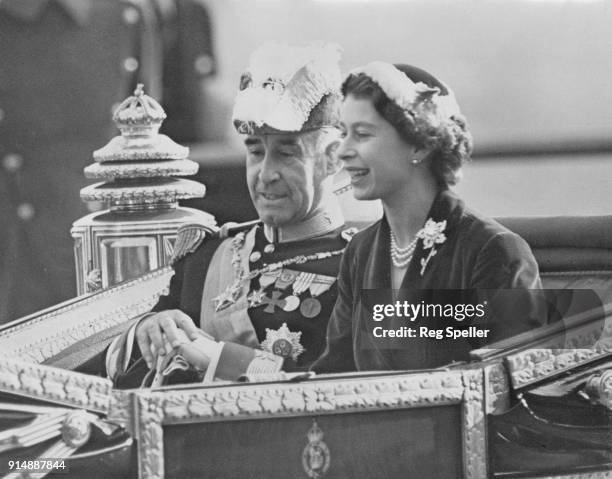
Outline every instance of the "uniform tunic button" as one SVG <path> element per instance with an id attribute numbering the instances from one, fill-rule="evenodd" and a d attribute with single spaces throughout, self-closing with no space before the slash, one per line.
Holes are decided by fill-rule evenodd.
<path id="1" fill-rule="evenodd" d="M 201 55 L 196 58 L 194 63 L 195 71 L 201 75 L 207 75 L 211 73 L 213 69 L 213 61 L 211 56 L 207 55 Z"/>
<path id="2" fill-rule="evenodd" d="M 123 64 L 123 68 L 127 71 L 129 72 L 133 72 L 137 70 L 139 66 L 139 63 L 137 59 L 133 57 L 129 57 L 124 60 Z"/>
<path id="3" fill-rule="evenodd" d="M 130 7 L 123 10 L 122 17 L 125 24 L 129 25 L 133 25 L 138 21 L 139 17 L 139 13 L 137 9 L 133 7 Z"/>
<path id="4" fill-rule="evenodd" d="M 17 208 L 17 214 L 20 219 L 24 221 L 28 221 L 32 219 L 33 218 L 35 213 L 33 205 L 29 203 L 21 203 Z"/>
<path id="5" fill-rule="evenodd" d="M 22 167 L 23 163 L 23 158 L 20 154 L 11 153 L 4 156 L 2 160 L 2 164 L 6 171 L 13 173 L 17 171 Z"/>

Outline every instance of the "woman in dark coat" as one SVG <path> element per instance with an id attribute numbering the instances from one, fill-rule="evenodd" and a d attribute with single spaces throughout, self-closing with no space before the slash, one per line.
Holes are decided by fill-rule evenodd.
<path id="1" fill-rule="evenodd" d="M 459 180 L 462 165 L 469 160 L 472 144 L 470 134 L 451 90 L 430 74 L 413 66 L 374 62 L 350 72 L 343 85 L 342 129 L 344 136 L 337 152 L 351 178 L 354 195 L 359 200 L 381 199 L 384 212 L 382 220 L 353 237 L 343 257 L 338 280 L 339 295 L 328 328 L 328 344 L 325 352 L 312 368 L 319 372 L 432 368 L 468 359 L 469 350 L 540 326 L 545 316 L 539 290 L 541 286 L 537 264 L 525 241 L 496 222 L 472 211 L 448 188 Z"/>

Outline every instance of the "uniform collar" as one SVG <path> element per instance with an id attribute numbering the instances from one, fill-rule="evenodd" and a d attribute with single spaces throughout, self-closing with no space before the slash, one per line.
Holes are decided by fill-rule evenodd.
<path id="1" fill-rule="evenodd" d="M 75 23 L 82 25 L 86 23 L 91 16 L 94 0 L 0 0 L 0 10 L 4 10 L 15 17 L 25 21 L 31 22 L 37 20 L 44 12 L 50 2 L 53 1 L 64 10 Z"/>
<path id="2" fill-rule="evenodd" d="M 339 204 L 335 201 L 328 201 L 324 208 L 307 220 L 299 223 L 280 227 L 273 227 L 264 223 L 264 233 L 267 240 L 273 243 L 303 240 L 320 236 L 331 232 L 343 226 L 344 220 Z"/>

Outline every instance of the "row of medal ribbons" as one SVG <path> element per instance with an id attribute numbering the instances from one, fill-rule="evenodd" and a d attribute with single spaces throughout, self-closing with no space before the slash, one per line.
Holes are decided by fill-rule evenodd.
<path id="1" fill-rule="evenodd" d="M 321 304 L 317 297 L 329 290 L 336 280 L 336 277 L 306 272 L 302 272 L 284 268 L 279 270 L 263 273 L 259 278 L 259 288 L 250 292 L 247 298 L 250 308 L 265 306 L 263 311 L 267 313 L 274 313 L 277 307 L 287 312 L 294 311 L 299 308 L 302 315 L 307 318 L 314 318 L 321 312 Z M 299 298 L 306 291 L 310 291 L 310 297 Z"/>

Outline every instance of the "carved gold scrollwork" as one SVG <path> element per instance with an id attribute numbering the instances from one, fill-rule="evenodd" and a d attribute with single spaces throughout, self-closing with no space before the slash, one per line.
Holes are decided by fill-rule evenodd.
<path id="1" fill-rule="evenodd" d="M 316 380 L 298 384 L 290 383 L 239 385 L 230 385 L 220 388 L 183 389 L 158 391 L 144 391 L 136 393 L 139 431 L 139 464 L 142 478 L 162 479 L 164 474 L 163 451 L 163 425 L 242 419 L 260 419 L 302 415 L 322 412 L 339 414 L 363 411 L 372 411 L 458 404 L 462 406 L 462 432 L 464 456 L 464 477 L 471 479 L 486 477 L 486 449 L 484 373 L 482 368 L 464 371 L 442 371 L 402 374 L 362 378 L 340 378 L 336 380 Z M 323 471 L 321 456 L 307 454 L 308 463 L 314 478 Z"/>
<path id="2" fill-rule="evenodd" d="M 463 376 L 464 384 L 463 417 L 462 415 L 463 429 L 464 475 L 466 479 L 474 479 L 487 477 L 486 444 L 485 403 L 484 399 L 483 372 L 480 370 L 466 371 Z"/>
<path id="3" fill-rule="evenodd" d="M 167 267 L 144 275 L 135 280 L 112 287 L 70 302 L 52 311 L 19 323 L 11 327 L 0 330 L 0 355 L 12 359 L 18 358 L 23 361 L 39 363 L 48 360 L 70 346 L 92 335 L 126 322 L 150 310 L 157 300 L 160 294 L 164 294 L 172 272 L 171 268 Z M 0 366 L 0 383 L 4 368 Z M 134 301 L 135 296 L 139 301 Z"/>
<path id="4" fill-rule="evenodd" d="M 510 405 L 510 387 L 509 378 L 505 368 L 501 362 L 493 364 L 484 367 L 485 381 L 485 392 L 486 410 L 487 414 L 496 413 L 500 413 L 507 410 Z"/>
<path id="5" fill-rule="evenodd" d="M 133 425 L 134 418 L 132 412 L 132 395 L 129 391 L 121 390 L 114 390 L 112 393 L 111 400 L 107 417 L 109 421 L 118 424 L 127 429 L 130 434 L 134 436 L 134 423 Z"/>
<path id="6" fill-rule="evenodd" d="M 209 390 L 195 391 L 165 391 L 161 397 L 165 421 L 170 423 L 188 420 L 204 420 L 217 418 L 247 416 L 252 417 L 268 416 L 276 414 L 300 414 L 306 412 L 391 408 L 400 406 L 405 407 L 413 407 L 437 404 L 453 404 L 461 401 L 464 387 L 460 373 L 438 372 L 433 378 L 422 375 L 398 376 L 367 381 L 318 382 L 295 385 L 280 384 L 264 387 L 259 386 L 235 388 L 230 386 L 215 393 Z"/>
<path id="7" fill-rule="evenodd" d="M 108 413 L 112 390 L 112 384 L 109 380 L 36 364 L 4 358 L 0 358 L 0 392 L 5 392 L 42 400 L 47 400 L 73 407 L 84 408 L 94 412 Z"/>
<path id="8" fill-rule="evenodd" d="M 612 344 L 605 344 L 602 342 L 597 348 L 587 349 L 535 349 L 529 350 L 509 356 L 507 360 L 508 367 L 514 388 L 520 388 L 559 372 L 575 367 L 602 356 L 612 351 Z"/>
<path id="9" fill-rule="evenodd" d="M 163 479 L 164 470 L 163 431 L 162 427 L 163 411 L 161 405 L 162 402 L 160 397 L 151 397 L 148 393 L 137 397 L 138 409 L 137 407 L 138 439 L 139 477 L 146 479 Z"/>

